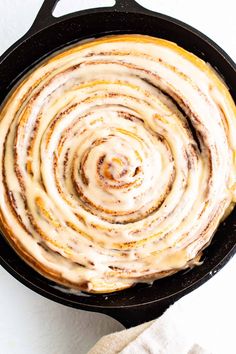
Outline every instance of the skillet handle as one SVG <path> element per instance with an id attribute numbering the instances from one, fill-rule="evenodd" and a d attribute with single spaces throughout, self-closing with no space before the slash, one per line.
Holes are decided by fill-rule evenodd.
<path id="1" fill-rule="evenodd" d="M 36 17 L 33 23 L 28 31 L 27 30 L 26 36 L 31 35 L 39 31 L 43 28 L 47 27 L 55 23 L 57 20 L 52 14 L 59 0 L 44 0 L 43 4 L 38 12 Z"/>
<path id="2" fill-rule="evenodd" d="M 57 18 L 52 15 L 53 11 L 60 0 L 44 0 L 44 1 L 33 23 L 30 28 L 25 35 L 25 37 L 27 37 L 39 31 L 43 28 L 45 28 L 57 22 L 61 18 Z M 134 0 L 116 0 L 115 4 L 112 8 L 111 6 L 111 11 L 120 12 L 133 12 L 141 9 L 143 10 L 145 9 Z"/>
<path id="3" fill-rule="evenodd" d="M 128 308 L 122 307 L 115 309 L 104 309 L 103 311 L 99 310 L 99 312 L 102 312 L 115 319 L 119 322 L 126 328 L 130 328 L 152 320 L 154 320 L 161 316 L 175 301 L 179 299 L 182 295 L 172 297 L 168 297 L 159 301 L 149 304 L 145 304 L 141 306 L 134 306 Z"/>

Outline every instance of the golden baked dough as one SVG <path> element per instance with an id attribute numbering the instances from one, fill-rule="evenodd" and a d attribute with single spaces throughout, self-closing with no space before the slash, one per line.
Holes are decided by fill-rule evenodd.
<path id="1" fill-rule="evenodd" d="M 91 292 L 111 292 L 129 287 L 135 283 L 151 281 L 198 263 L 202 251 L 210 242 L 221 220 L 233 207 L 235 200 L 236 169 L 235 162 L 236 108 L 225 84 L 208 64 L 171 42 L 161 39 L 138 35 L 121 35 L 103 38 L 74 46 L 46 60 L 25 77 L 23 81 L 12 91 L 3 106 L 0 115 L 1 140 L 0 145 L 0 213 L 2 230 L 13 247 L 28 263 L 45 276 L 67 286 Z"/>

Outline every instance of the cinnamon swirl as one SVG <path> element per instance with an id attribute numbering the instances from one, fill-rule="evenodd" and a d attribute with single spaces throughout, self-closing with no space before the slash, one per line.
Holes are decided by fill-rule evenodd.
<path id="1" fill-rule="evenodd" d="M 0 188 L 0 209 L 1 229 L 8 240 L 24 260 L 45 276 L 67 286 L 90 292 L 111 292 L 129 287 L 137 282 L 153 281 L 198 263 L 203 249 L 209 244 L 220 222 L 233 208 L 235 201 L 236 173 L 236 111 L 234 103 L 224 82 L 207 63 L 173 43 L 162 39 L 138 35 L 118 35 L 95 40 L 66 49 L 43 62 L 23 79 L 12 91 L 4 103 L 0 113 Z"/>

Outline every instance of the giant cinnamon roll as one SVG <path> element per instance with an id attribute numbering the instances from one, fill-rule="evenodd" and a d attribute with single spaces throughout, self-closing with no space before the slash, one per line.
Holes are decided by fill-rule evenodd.
<path id="1" fill-rule="evenodd" d="M 110 292 L 127 288 L 137 282 L 153 281 L 198 263 L 202 251 L 210 242 L 220 222 L 232 209 L 235 201 L 236 171 L 235 160 L 236 112 L 234 104 L 226 86 L 210 66 L 197 57 L 171 42 L 146 36 L 132 35 L 122 35 L 103 38 L 74 46 L 46 60 L 30 73 L 23 80 L 10 94 L 3 106 L 0 115 L 1 138 L 0 143 L 0 196 L 1 228 L 8 240 L 23 259 L 45 276 L 67 286 L 91 292 Z"/>

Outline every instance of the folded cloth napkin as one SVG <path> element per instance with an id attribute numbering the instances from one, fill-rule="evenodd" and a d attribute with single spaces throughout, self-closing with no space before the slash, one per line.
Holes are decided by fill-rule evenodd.
<path id="1" fill-rule="evenodd" d="M 90 350 L 88 354 L 113 354 L 117 353 L 128 354 L 205 354 L 210 354 L 211 352 L 202 346 L 195 337 L 194 333 L 190 329 L 189 323 L 184 323 L 184 318 L 181 314 L 181 309 L 174 305 L 170 308 L 158 319 L 154 321 L 148 322 L 133 328 L 105 336 Z"/>
<path id="2" fill-rule="evenodd" d="M 114 354 L 118 353 L 127 354 L 236 354 L 235 329 L 236 308 L 235 304 L 236 288 L 235 274 L 236 268 L 236 256 L 226 267 L 208 282 L 191 293 L 185 296 L 168 309 L 161 317 L 153 321 L 145 323 L 139 326 L 108 335 L 99 340 L 95 346 L 90 350 L 88 354 Z"/>

